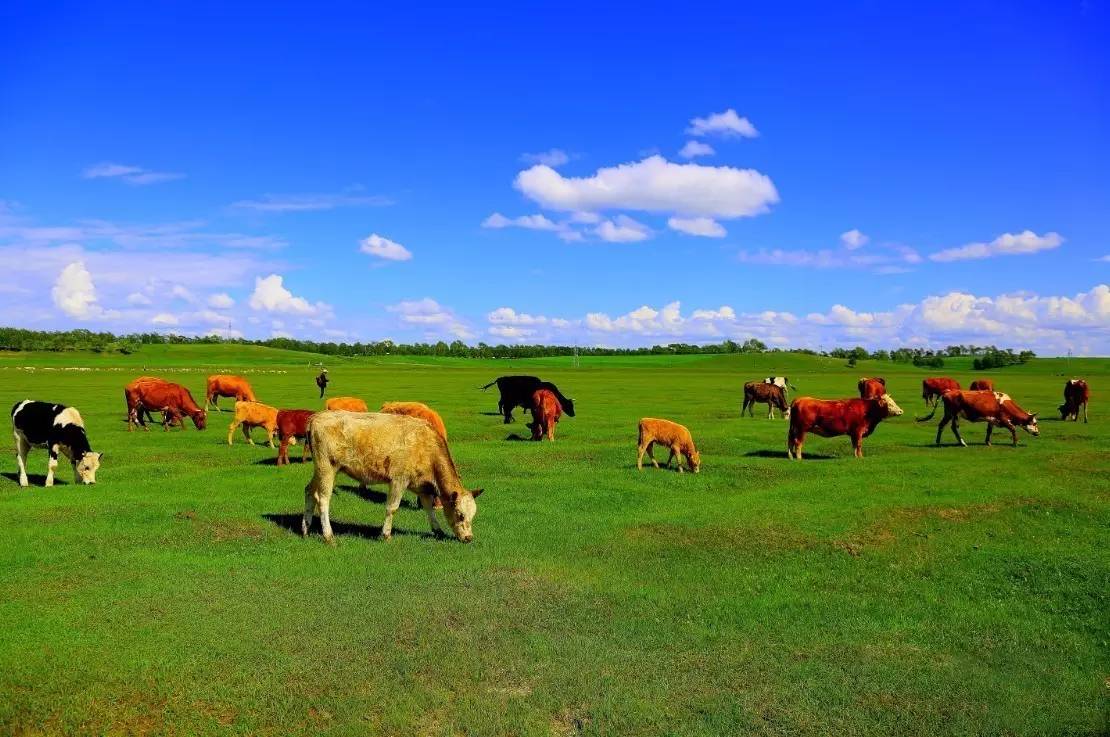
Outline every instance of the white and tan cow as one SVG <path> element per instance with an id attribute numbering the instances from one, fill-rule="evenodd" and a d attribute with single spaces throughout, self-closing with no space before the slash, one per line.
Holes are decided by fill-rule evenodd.
<path id="1" fill-rule="evenodd" d="M 389 483 L 382 533 L 384 539 L 391 538 L 393 518 L 405 489 L 415 492 L 427 514 L 433 532 L 438 536 L 444 535 L 433 506 L 437 496 L 442 502 L 443 513 L 458 539 L 464 542 L 473 541 L 472 523 L 477 511 L 475 500 L 483 490 L 468 490 L 463 486 L 445 440 L 424 420 L 408 416 L 378 413 L 355 413 L 344 411 L 325 411 L 314 414 L 308 427 L 315 464 L 313 477 L 305 488 L 305 507 L 301 533 L 308 534 L 314 512 L 318 511 L 324 538 L 330 542 L 333 538 L 330 516 L 330 502 L 337 473 L 342 472 L 363 484 Z"/>
<path id="2" fill-rule="evenodd" d="M 26 469 L 26 460 L 31 447 L 47 448 L 49 455 L 48 471 L 45 480 L 45 486 L 52 487 L 59 453 L 66 455 L 74 469 L 75 483 L 93 484 L 103 454 L 92 451 L 86 433 L 82 417 L 76 408 L 63 405 L 31 400 L 24 400 L 13 405 L 11 416 L 16 446 L 20 485 L 26 488 L 29 484 Z"/>

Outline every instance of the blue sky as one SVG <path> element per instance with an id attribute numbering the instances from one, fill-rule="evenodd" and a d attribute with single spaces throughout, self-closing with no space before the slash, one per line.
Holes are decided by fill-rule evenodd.
<path id="1" fill-rule="evenodd" d="M 612 8 L 568 4 L 406 8 L 180 5 L 7 3 L 0 24 L 0 301 L 8 323 L 27 327 L 147 330 L 341 340 L 448 340 L 629 345 L 755 337 L 783 346 L 997 344 L 1045 351 L 1110 354 L 1110 51 L 1110 10 L 1104 2 L 937 4 L 916 13 L 882 4 L 700 5 Z"/>

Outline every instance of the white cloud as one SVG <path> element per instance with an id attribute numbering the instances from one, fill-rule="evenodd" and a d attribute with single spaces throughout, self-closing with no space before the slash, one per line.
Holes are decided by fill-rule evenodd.
<path id="1" fill-rule="evenodd" d="M 412 259 L 412 253 L 402 245 L 375 233 L 360 241 L 360 252 L 387 260 L 400 261 L 406 261 Z"/>
<path id="2" fill-rule="evenodd" d="M 1041 236 L 1028 229 L 1017 234 L 1005 233 L 988 243 L 977 242 L 954 248 L 946 249 L 930 254 L 929 259 L 940 262 L 974 259 L 981 259 L 999 255 L 1010 255 L 1027 254 L 1057 248 L 1065 241 L 1057 232 L 1049 232 Z"/>
<path id="3" fill-rule="evenodd" d="M 161 327 L 176 327 L 181 323 L 175 315 L 168 313 L 159 313 L 150 318 L 150 324 Z"/>
<path id="4" fill-rule="evenodd" d="M 213 327 L 206 333 L 209 335 L 215 336 L 227 339 L 239 339 L 245 337 L 241 330 L 234 329 Z"/>
<path id="5" fill-rule="evenodd" d="M 329 312 L 328 306 L 322 303 L 311 304 L 305 299 L 294 295 L 283 286 L 283 277 L 276 274 L 271 274 L 266 277 L 255 277 L 255 288 L 249 299 L 249 305 L 253 310 L 274 313 L 283 313 L 306 316 L 314 316 Z"/>
<path id="6" fill-rule="evenodd" d="M 884 244 L 878 247 L 869 249 L 865 252 L 850 248 L 809 250 L 765 249 L 738 252 L 737 259 L 743 263 L 804 268 L 829 269 L 845 268 L 852 269 L 867 269 L 879 274 L 895 274 L 910 271 L 909 267 L 920 263 L 922 258 L 915 249 L 898 244 Z"/>
<path id="7" fill-rule="evenodd" d="M 402 323 L 422 327 L 427 337 L 432 338 L 444 335 L 465 340 L 475 336 L 464 322 L 451 310 L 441 305 L 433 299 L 425 297 L 419 300 L 408 300 L 386 307 L 388 311 L 397 314 Z"/>
<path id="8" fill-rule="evenodd" d="M 670 217 L 667 222 L 668 226 L 672 229 L 689 235 L 716 238 L 721 238 L 727 236 L 727 231 L 721 224 L 710 218 L 701 217 L 695 218 Z"/>
<path id="9" fill-rule="evenodd" d="M 861 248 L 870 241 L 869 237 L 857 229 L 853 229 L 840 234 L 840 242 L 843 247 L 849 250 L 855 250 Z"/>
<path id="10" fill-rule="evenodd" d="M 723 112 L 712 114 L 704 118 L 693 118 L 686 132 L 691 135 L 696 136 L 719 135 L 729 137 L 737 137 L 753 138 L 759 135 L 753 124 L 746 117 L 740 117 L 734 109 L 730 108 Z"/>
<path id="11" fill-rule="evenodd" d="M 226 293 L 218 293 L 210 295 L 207 301 L 209 306 L 218 309 L 228 309 L 234 306 L 235 300 Z"/>
<path id="12" fill-rule="evenodd" d="M 232 203 L 231 208 L 269 213 L 307 212 L 330 210 L 343 207 L 381 207 L 395 204 L 389 197 L 370 195 L 359 195 L 347 193 L 319 194 L 267 194 L 255 200 L 242 200 Z"/>
<path id="13" fill-rule="evenodd" d="M 523 340 L 534 335 L 535 331 L 531 329 L 523 328 L 517 326 L 497 325 L 488 330 L 488 334 L 501 338 L 513 340 Z"/>
<path id="14" fill-rule="evenodd" d="M 569 162 L 570 158 L 568 154 L 559 148 L 554 148 L 544 152 L 534 153 L 525 153 L 520 156 L 520 160 L 525 163 L 534 164 L 538 164 L 554 168 L 561 166 Z"/>
<path id="15" fill-rule="evenodd" d="M 66 314 L 72 317 L 83 319 L 99 316 L 101 309 L 97 302 L 96 290 L 90 273 L 82 261 L 76 261 L 65 266 L 59 274 L 52 290 L 53 303 Z"/>
<path id="16" fill-rule="evenodd" d="M 152 300 L 146 295 L 141 292 L 133 292 L 127 296 L 126 301 L 129 305 L 138 306 L 148 306 L 152 304 Z"/>
<path id="17" fill-rule="evenodd" d="M 190 303 L 193 303 L 197 300 L 190 290 L 179 284 L 173 286 L 170 292 L 170 297 Z"/>
<path id="18" fill-rule="evenodd" d="M 496 212 L 487 217 L 482 223 L 482 227 L 496 229 L 511 227 L 516 227 L 535 230 L 555 231 L 561 227 L 541 214 L 519 216 L 514 218 L 508 218 Z"/>
<path id="19" fill-rule="evenodd" d="M 693 163 L 679 164 L 670 162 L 660 156 L 652 156 L 637 162 L 599 169 L 592 177 L 566 178 L 550 167 L 537 165 L 518 174 L 513 185 L 526 196 L 549 209 L 569 211 L 593 211 L 609 209 L 632 210 L 706 216 L 728 219 L 755 215 L 765 212 L 780 199 L 771 179 L 755 170 L 705 166 Z"/>
<path id="20" fill-rule="evenodd" d="M 710 156 L 716 153 L 714 149 L 708 144 L 699 141 L 689 140 L 679 152 L 680 156 L 686 159 L 692 159 L 701 156 Z"/>
<path id="21" fill-rule="evenodd" d="M 151 171 L 141 167 L 105 162 L 88 167 L 83 171 L 82 176 L 87 179 L 106 178 L 119 179 L 134 185 L 143 185 L 164 182 L 184 178 L 184 174 L 180 173 Z"/>
<path id="22" fill-rule="evenodd" d="M 609 242 L 636 242 L 651 238 L 652 232 L 650 228 L 624 215 L 617 215 L 611 220 L 604 220 L 592 230 L 602 240 Z"/>
<path id="23" fill-rule="evenodd" d="M 505 325 L 516 325 L 514 326 L 544 324 L 548 321 L 546 317 L 517 312 L 513 309 L 508 307 L 502 307 L 492 311 L 487 314 L 487 320 L 491 323 Z"/>

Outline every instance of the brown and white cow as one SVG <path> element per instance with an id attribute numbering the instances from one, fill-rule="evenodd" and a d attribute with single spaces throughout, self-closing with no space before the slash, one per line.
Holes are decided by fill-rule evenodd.
<path id="1" fill-rule="evenodd" d="M 261 427 L 266 430 L 268 447 L 274 448 L 273 438 L 277 431 L 277 408 L 257 402 L 241 401 L 236 401 L 233 421 L 229 424 L 227 442 L 229 446 L 233 444 L 233 433 L 240 425 L 247 441 L 250 445 L 254 445 L 250 430 L 255 427 Z"/>
<path id="2" fill-rule="evenodd" d="M 786 390 L 783 386 L 763 381 L 752 381 L 744 384 L 744 398 L 741 411 L 741 417 L 746 412 L 754 418 L 753 408 L 755 403 L 765 403 L 768 407 L 768 419 L 774 419 L 773 410 L 778 407 L 784 418 L 789 418 L 789 408 L 786 402 Z"/>
<path id="3" fill-rule="evenodd" d="M 236 375 L 218 374 L 208 376 L 206 384 L 206 400 L 205 407 L 206 411 L 210 405 L 218 411 L 222 411 L 218 406 L 218 397 L 232 398 L 238 401 L 256 402 L 256 398 L 252 388 L 246 379 Z"/>
<path id="4" fill-rule="evenodd" d="M 862 458 L 862 439 L 870 435 L 881 420 L 887 417 L 902 415 L 903 411 L 888 393 L 877 398 L 871 399 L 858 399 L 824 400 L 807 397 L 798 398 L 792 403 L 787 445 L 788 457 L 800 461 L 806 433 L 812 432 L 823 437 L 850 435 L 855 457 Z"/>
<path id="5" fill-rule="evenodd" d="M 468 490 L 462 484 L 446 442 L 423 420 L 402 415 L 324 411 L 316 414 L 309 422 L 309 435 L 315 462 L 313 477 L 306 487 L 302 534 L 307 536 L 314 512 L 319 512 L 324 539 L 334 539 L 330 519 L 330 502 L 337 473 L 342 472 L 363 484 L 383 482 L 390 484 L 381 536 L 386 539 L 391 538 L 393 518 L 405 489 L 415 492 L 427 514 L 433 532 L 438 536 L 444 535 L 433 507 L 436 496 L 442 500 L 444 515 L 459 540 L 470 543 L 473 539 L 472 523 L 477 511 L 476 500 L 483 490 Z"/>
<path id="6" fill-rule="evenodd" d="M 1086 381 L 1082 379 L 1071 379 L 1064 385 L 1064 404 L 1059 407 L 1061 419 L 1077 421 L 1081 408 L 1083 414 L 1084 422 L 1088 423 L 1087 408 L 1090 394 L 1089 387 Z"/>
<path id="7" fill-rule="evenodd" d="M 189 415 L 198 431 L 206 428 L 206 411 L 196 403 L 188 389 L 178 384 L 153 377 L 140 377 L 125 387 L 125 398 L 127 405 L 128 428 L 129 432 L 133 430 L 135 424 L 141 425 L 144 430 L 148 430 L 143 419 L 143 410 L 164 412 L 164 427 L 174 419 Z"/>
<path id="8" fill-rule="evenodd" d="M 285 465 L 290 463 L 288 455 L 288 446 L 299 438 L 305 441 L 302 450 L 302 464 L 311 449 L 308 439 L 308 422 L 315 413 L 314 411 L 301 409 L 279 409 L 277 413 L 277 435 L 280 442 L 278 450 L 277 465 Z"/>
<path id="9" fill-rule="evenodd" d="M 977 379 L 972 381 L 969 387 L 970 391 L 994 391 L 995 387 L 992 379 Z"/>
<path id="10" fill-rule="evenodd" d="M 960 384 L 956 381 L 947 377 L 933 377 L 922 380 L 922 396 L 926 406 L 931 406 L 936 407 L 940 397 L 947 391 L 954 390 L 960 390 Z"/>
<path id="11" fill-rule="evenodd" d="M 1036 413 L 1028 413 L 1015 403 L 1010 396 L 1001 392 L 952 390 L 942 394 L 941 401 L 944 406 L 945 414 L 938 426 L 935 443 L 939 446 L 943 429 L 950 422 L 954 436 L 962 447 L 968 446 L 959 433 L 959 420 L 962 418 L 972 422 L 987 422 L 985 444 L 990 446 L 992 433 L 995 426 L 1004 427 L 1011 432 L 1013 445 L 1017 446 L 1016 426 L 1020 426 L 1034 436 L 1039 435 Z M 928 421 L 936 414 L 936 405 L 933 412 L 917 421 Z"/>
<path id="12" fill-rule="evenodd" d="M 555 428 L 562 415 L 562 408 L 558 399 L 554 393 L 547 389 L 539 389 L 533 393 L 531 410 L 533 421 L 530 425 L 532 432 L 532 440 L 542 441 L 545 435 L 549 441 L 555 442 Z"/>
<path id="13" fill-rule="evenodd" d="M 325 409 L 333 411 L 339 410 L 364 413 L 369 410 L 364 400 L 354 397 L 344 396 L 327 399 L 325 403 Z"/>
<path id="14" fill-rule="evenodd" d="M 857 387 L 861 398 L 866 399 L 873 399 L 881 397 L 886 391 L 886 383 L 885 378 L 879 377 L 872 378 L 868 377 L 863 377 L 858 382 Z"/>

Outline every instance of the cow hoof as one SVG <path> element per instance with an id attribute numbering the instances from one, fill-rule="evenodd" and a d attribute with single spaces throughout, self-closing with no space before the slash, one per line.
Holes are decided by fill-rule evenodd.
<path id="1" fill-rule="evenodd" d="M 441 530 L 434 530 L 433 533 L 434 538 L 438 540 L 443 540 L 447 537 L 445 533 Z"/>
<path id="2" fill-rule="evenodd" d="M 334 535 L 330 536 L 324 536 L 324 542 L 330 546 L 336 546 L 336 541 Z"/>
<path id="3" fill-rule="evenodd" d="M 967 447 L 967 443 L 961 440 L 960 442 L 960 446 L 963 447 Z"/>
<path id="4" fill-rule="evenodd" d="M 392 534 L 383 534 L 380 536 L 382 540 L 387 542 L 392 539 Z"/>

